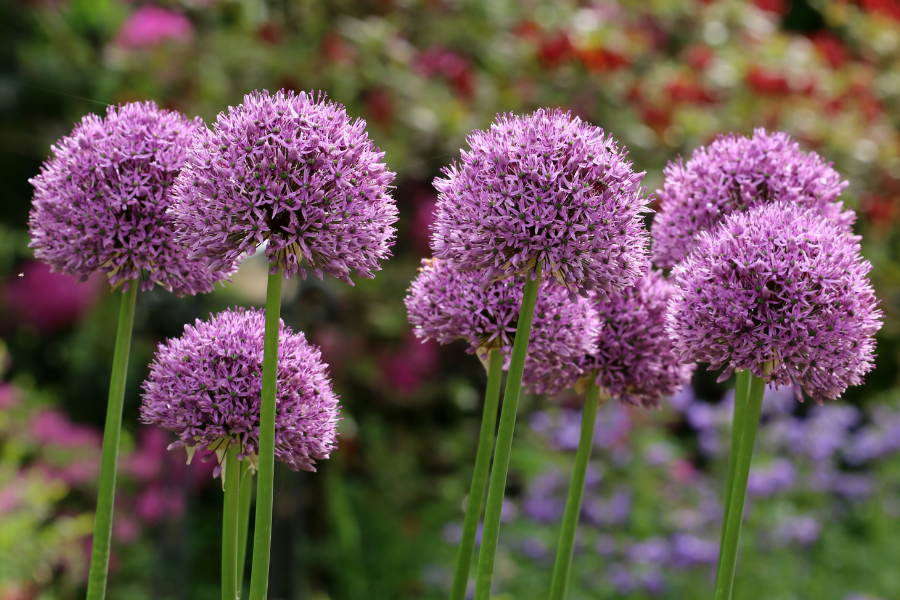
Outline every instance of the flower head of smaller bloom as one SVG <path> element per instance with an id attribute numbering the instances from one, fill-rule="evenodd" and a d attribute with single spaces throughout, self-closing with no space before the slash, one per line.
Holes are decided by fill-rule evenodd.
<path id="1" fill-rule="evenodd" d="M 113 286 L 140 279 L 142 289 L 148 290 L 156 284 L 179 295 L 212 291 L 213 283 L 226 277 L 228 272 L 211 271 L 206 261 L 190 257 L 188 250 L 176 240 L 174 221 L 167 211 L 172 201 L 171 187 L 182 168 L 190 138 L 203 125 L 200 119 L 189 120 L 178 112 L 159 109 L 151 100 L 109 108 L 105 119 L 92 114 L 84 117 L 71 134 L 60 139 L 52 148 L 54 156 L 42 165 L 40 174 L 30 181 L 35 189 L 29 224 L 35 256 L 51 265 L 52 269 L 84 279 L 96 271 L 107 273 Z"/>
<path id="2" fill-rule="evenodd" d="M 601 328 L 596 351 L 585 356 L 581 363 L 587 377 L 592 377 L 605 393 L 624 402 L 649 408 L 659 406 L 662 397 L 676 394 L 690 380 L 695 364 L 679 364 L 672 350 L 672 344 L 664 330 L 667 305 L 674 288 L 659 271 L 652 270 L 632 287 L 610 297 L 608 301 L 596 299 L 593 305 L 598 315 Z"/>
<path id="3" fill-rule="evenodd" d="M 173 210 L 185 242 L 197 255 L 210 258 L 215 266 L 233 268 L 244 253 L 252 254 L 260 243 L 267 241 L 266 250 L 273 272 L 282 267 L 286 278 L 299 273 L 305 278 L 304 259 L 320 279 L 324 271 L 352 285 L 350 272 L 371 279 L 381 260 L 389 257 L 398 213 L 388 189 L 395 176 L 381 161 L 384 153 L 374 147 L 365 130 L 365 122 L 359 119 L 352 121 L 342 106 L 310 95 L 282 90 L 272 95 L 265 91 L 246 95 L 242 104 L 220 114 L 213 130 L 203 129 L 194 139 L 185 170 L 175 185 L 177 201 Z"/>
<path id="4" fill-rule="evenodd" d="M 672 272 L 676 289 L 669 303 L 666 330 L 673 341 L 674 354 L 683 361 L 709 362 L 712 369 L 726 367 L 719 380 L 727 378 L 732 371 L 746 369 L 776 385 L 792 385 L 799 400 L 803 390 L 816 401 L 838 398 L 848 386 L 862 383 L 862 376 L 873 368 L 874 335 L 880 327 L 882 315 L 867 275 L 872 265 L 860 256 L 859 237 L 848 235 L 843 227 L 797 205 L 777 203 L 730 215 L 713 233 L 701 232 L 695 249 Z"/>
<path id="5" fill-rule="evenodd" d="M 660 207 L 652 226 L 654 263 L 663 268 L 671 268 L 697 245 L 697 233 L 710 231 L 731 213 L 775 202 L 783 202 L 807 208 L 834 222 L 848 233 L 855 220 L 855 213 L 851 210 L 844 211 L 838 197 L 847 184 L 835 170 L 817 154 L 802 152 L 797 142 L 784 132 L 769 133 L 760 128 L 750 138 L 733 134 L 721 136 L 708 146 L 697 148 L 688 162 L 670 162 L 664 170 L 664 188 L 656 192 L 660 200 Z"/>
<path id="6" fill-rule="evenodd" d="M 197 448 L 218 452 L 221 457 L 229 444 L 240 444 L 240 459 L 248 457 L 255 465 L 258 445 L 265 321 L 263 311 L 238 309 L 225 311 L 206 321 L 197 320 L 194 326 L 186 325 L 183 336 L 161 343 L 143 386 L 141 422 L 158 425 L 178 435 L 180 439 L 169 448 L 187 446 L 190 457 Z M 335 447 L 339 405 L 318 349 L 307 342 L 302 332 L 294 333 L 281 322 L 278 363 L 275 435 L 275 458 L 295 470 L 315 471 L 314 460 L 327 458 Z"/>
<path id="7" fill-rule="evenodd" d="M 647 235 L 642 219 L 647 203 L 641 183 L 643 174 L 634 172 L 623 151 L 600 129 L 558 110 L 542 109 L 528 116 L 502 115 L 485 131 L 475 130 L 468 136 L 470 151 L 462 151 L 460 161 L 443 170 L 445 177 L 434 180 L 439 196 L 431 246 L 437 258 L 451 261 L 456 269 L 483 271 L 485 282 L 525 272 L 539 262 L 569 291 L 586 297 L 589 290 L 610 294 L 630 285 L 642 275 L 647 251 Z"/>
<path id="8" fill-rule="evenodd" d="M 525 284 L 521 276 L 492 282 L 484 289 L 482 273 L 456 270 L 448 262 L 437 259 L 426 259 L 405 300 L 409 319 L 417 336 L 446 344 L 461 338 L 469 343 L 468 351 L 482 358 L 488 350 L 498 350 L 506 356 L 507 367 L 512 351 Z M 536 304 L 523 381 L 527 389 L 535 393 L 555 393 L 562 390 L 557 385 L 566 378 L 550 379 L 548 373 L 568 375 L 570 381 L 574 381 L 582 372 L 578 363 L 581 356 L 594 350 L 598 326 L 596 315 L 588 301 L 569 302 L 567 291 L 550 280 L 541 284 Z"/>

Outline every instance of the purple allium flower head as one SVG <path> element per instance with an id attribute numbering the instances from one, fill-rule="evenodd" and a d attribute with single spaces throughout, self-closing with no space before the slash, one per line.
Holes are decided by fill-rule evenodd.
<path id="1" fill-rule="evenodd" d="M 660 267 L 671 268 L 697 245 L 697 235 L 703 231 L 712 231 L 728 214 L 779 201 L 805 207 L 834 222 L 848 232 L 856 218 L 852 210 L 843 211 L 838 197 L 847 184 L 836 171 L 817 154 L 801 152 L 798 143 L 784 132 L 769 133 L 760 128 L 749 138 L 733 134 L 721 136 L 708 146 L 696 149 L 688 162 L 669 163 L 664 170 L 664 188 L 656 192 L 660 200 L 659 212 L 655 217 L 651 230 L 653 241 L 653 261 Z"/>
<path id="2" fill-rule="evenodd" d="M 283 90 L 271 95 L 266 91 L 245 95 L 244 103 L 219 114 L 214 130 L 202 129 L 194 139 L 185 170 L 175 185 L 177 201 L 173 210 L 185 241 L 197 255 L 211 258 L 215 266 L 234 266 L 244 253 L 252 254 L 260 243 L 267 240 L 266 253 L 275 271 L 280 264 L 286 278 L 299 273 L 305 278 L 304 259 L 320 279 L 324 271 L 352 285 L 351 271 L 364 278 L 372 278 L 393 242 L 398 211 L 388 191 L 394 176 L 381 161 L 384 155 L 368 138 L 363 120 L 352 121 L 341 105 L 311 95 Z"/>
<path id="3" fill-rule="evenodd" d="M 205 260 L 191 258 L 187 249 L 175 240 L 175 225 L 167 210 L 172 202 L 170 188 L 183 166 L 190 138 L 203 124 L 199 118 L 191 120 L 177 112 L 159 109 L 151 100 L 109 108 L 105 119 L 92 114 L 85 116 L 69 135 L 60 139 L 52 148 L 54 156 L 43 163 L 39 175 L 29 181 L 36 188 L 29 224 L 35 256 L 51 265 L 54 270 L 85 279 L 95 271 L 107 273 L 113 286 L 140 279 L 142 289 L 147 290 L 157 284 L 179 295 L 211 291 L 214 283 L 228 275 L 218 270 L 211 272 Z"/>
<path id="4" fill-rule="evenodd" d="M 672 339 L 674 352 L 681 360 L 708 362 L 713 370 L 725 366 L 720 382 L 736 370 L 746 369 L 776 385 L 791 385 L 800 400 L 804 391 L 819 403 L 826 398 L 838 398 L 847 386 L 862 383 L 862 375 L 873 368 L 874 333 L 880 328 L 882 315 L 866 275 L 872 266 L 859 255 L 859 237 L 848 235 L 842 227 L 796 205 L 777 203 L 730 215 L 713 233 L 701 232 L 695 250 L 672 271 L 677 290 L 669 301 L 666 329 Z"/>
<path id="5" fill-rule="evenodd" d="M 160 344 L 148 378 L 143 385 L 142 421 L 175 432 L 181 439 L 171 447 L 186 445 L 191 454 L 195 448 L 224 451 L 227 443 L 241 443 L 240 458 L 247 456 L 255 465 L 258 442 L 264 335 L 264 311 L 238 309 L 224 311 L 206 321 L 197 320 L 194 326 L 186 325 L 183 335 Z M 314 459 L 327 459 L 335 446 L 339 406 L 318 349 L 307 342 L 302 332 L 294 333 L 281 322 L 279 349 L 275 445 L 275 457 L 293 469 L 314 470 Z"/>
<path id="6" fill-rule="evenodd" d="M 436 257 L 449 260 L 460 270 L 481 270 L 485 282 L 528 271 L 539 261 L 568 291 L 586 296 L 591 289 L 603 295 L 629 286 L 645 272 L 648 235 L 641 220 L 647 203 L 641 183 L 643 173 L 635 173 L 625 154 L 604 131 L 558 110 L 541 109 L 528 116 L 500 115 L 487 132 L 476 130 L 467 137 L 471 151 L 462 151 L 460 163 L 454 162 L 433 184 L 440 191 L 431 246 Z"/>
<path id="7" fill-rule="evenodd" d="M 510 360 L 525 283 L 521 276 L 494 281 L 483 287 L 481 272 L 458 271 L 446 261 L 425 258 L 405 300 L 409 319 L 417 336 L 447 344 L 458 339 L 465 339 L 470 345 L 468 352 L 481 356 L 489 349 L 497 349 Z M 575 381 L 582 372 L 578 364 L 581 357 L 594 350 L 599 326 L 592 303 L 583 301 L 568 302 L 566 290 L 549 280 L 542 282 L 536 306 L 525 369 L 524 384 L 533 393 L 556 393 Z"/>
<path id="8" fill-rule="evenodd" d="M 631 404 L 652 407 L 659 406 L 661 398 L 678 392 L 684 384 L 689 382 L 695 365 L 679 363 L 672 352 L 672 345 L 664 330 L 666 307 L 674 289 L 659 271 L 651 270 L 633 286 L 610 296 L 608 301 L 598 298 L 594 303 L 601 325 L 597 351 L 584 356 L 580 365 L 587 374 L 594 374 L 597 384 L 609 395 Z"/>

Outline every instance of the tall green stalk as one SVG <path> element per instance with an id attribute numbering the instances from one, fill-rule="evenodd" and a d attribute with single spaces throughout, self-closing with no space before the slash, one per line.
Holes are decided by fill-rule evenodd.
<path id="1" fill-rule="evenodd" d="M 765 384 L 764 379 L 751 375 L 750 387 L 746 407 L 741 426 L 741 438 L 735 472 L 735 476 L 726 519 L 723 525 L 725 532 L 716 584 L 715 600 L 731 600 L 746 495 L 746 491 Z"/>
<path id="2" fill-rule="evenodd" d="M 494 435 L 502 376 L 503 356 L 498 350 L 489 350 L 489 358 L 488 377 L 479 442 L 476 454 L 475 464 L 471 487 L 468 499 L 454 578 L 450 596 L 450 600 L 464 600 L 469 576 L 470 568 L 487 482 L 494 439 Z"/>
<path id="3" fill-rule="evenodd" d="M 271 544 L 274 477 L 274 453 L 275 419 L 279 338 L 279 325 L 281 298 L 282 270 L 279 266 L 278 271 L 268 276 L 265 322 L 265 329 L 259 441 L 256 509 L 255 526 L 249 600 L 265 600 L 267 592 Z"/>
<path id="4" fill-rule="evenodd" d="M 481 546 L 476 576 L 475 600 L 490 600 L 494 566 L 498 540 L 501 516 L 515 425 L 516 415 L 535 306 L 539 289 L 542 265 L 539 261 L 535 267 L 535 279 L 526 273 L 524 290 L 507 380 L 497 436 L 493 467 L 491 473 Z"/>
<path id="5" fill-rule="evenodd" d="M 237 586 L 238 577 L 237 573 L 238 553 L 239 507 L 241 480 L 240 480 L 241 466 L 237 458 L 240 448 L 238 444 L 228 446 L 225 455 L 225 467 L 222 474 L 224 481 L 222 536 L 222 556 L 221 573 L 222 581 L 221 586 L 222 600 L 236 600 L 239 588 Z"/>
<path id="6" fill-rule="evenodd" d="M 582 502 L 587 469 L 593 445 L 593 439 L 597 413 L 600 402 L 601 389 L 592 379 L 586 391 L 579 442 L 568 494 L 551 582 L 549 600 L 563 600 L 566 596 L 576 533 Z"/>
<path id="7" fill-rule="evenodd" d="M 736 373 L 736 381 L 729 461 L 725 493 L 723 525 L 720 537 L 719 560 L 719 568 L 717 568 L 717 579 L 721 569 L 722 550 L 724 543 L 728 518 L 730 501 L 732 494 L 736 468 L 741 439 L 743 418 L 746 411 L 747 397 L 749 392 L 750 378 L 751 373 L 748 369 Z"/>
<path id="8" fill-rule="evenodd" d="M 100 478 L 90 567 L 88 581 L 87 600 L 101 600 L 105 598 L 110 551 L 118 454 L 119 450 L 125 387 L 137 293 L 139 285 L 138 281 L 130 281 L 128 290 L 122 293 L 107 409 L 102 450 Z"/>
<path id="9" fill-rule="evenodd" d="M 249 458 L 245 458 L 241 462 L 240 476 L 241 480 L 240 486 L 238 512 L 238 540 L 237 591 L 242 594 L 245 566 L 251 499 L 254 480 Z"/>

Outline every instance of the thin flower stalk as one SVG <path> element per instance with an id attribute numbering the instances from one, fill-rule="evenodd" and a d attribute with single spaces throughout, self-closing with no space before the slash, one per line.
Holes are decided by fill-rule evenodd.
<path id="1" fill-rule="evenodd" d="M 236 600 L 239 593 L 237 572 L 238 566 L 239 526 L 240 476 L 242 468 L 237 457 L 241 446 L 236 443 L 232 444 L 230 439 L 225 443 L 229 445 L 225 453 L 223 473 L 223 484 L 224 489 L 223 502 L 221 585 L 222 600 Z"/>
<path id="2" fill-rule="evenodd" d="M 735 476 L 726 515 L 722 547 L 716 581 L 715 600 L 731 600 L 732 594 L 745 501 L 750 468 L 765 385 L 765 379 L 751 375 L 750 388 L 745 409 L 740 426 L 741 439 L 735 469 Z"/>
<path id="3" fill-rule="evenodd" d="M 467 588 L 472 558 L 476 541 L 478 525 L 480 521 L 490 466 L 490 461 L 494 443 L 494 436 L 502 378 L 503 356 L 498 350 L 488 350 L 488 376 L 480 434 L 470 492 L 468 497 L 462 534 L 450 597 L 451 600 L 464 600 Z"/>
<path id="4" fill-rule="evenodd" d="M 249 600 L 265 600 L 267 595 L 269 566 L 271 547 L 272 514 L 274 487 L 275 417 L 279 352 L 278 351 L 279 324 L 281 303 L 282 270 L 279 266 L 268 276 L 261 402 L 256 507 L 253 552 Z"/>
<path id="5" fill-rule="evenodd" d="M 541 276 L 541 263 L 537 262 L 533 273 L 526 273 L 526 282 L 516 332 L 499 425 L 486 507 L 483 532 L 476 577 L 475 600 L 490 600 L 494 566 L 500 526 L 500 522 L 520 392 L 534 313 Z"/>
<path id="6" fill-rule="evenodd" d="M 138 285 L 132 282 L 122 294 L 109 393 L 102 451 L 100 478 L 88 583 L 87 600 L 103 600 L 106 591 L 111 541 L 117 466 L 120 441 L 123 404 Z"/>
<path id="7" fill-rule="evenodd" d="M 569 488 L 551 582 L 549 600 L 563 600 L 566 596 L 574 548 L 576 531 L 583 498 L 587 469 L 593 446 L 593 439 L 598 408 L 610 397 L 595 382 L 591 381 L 586 391 L 578 448 Z"/>

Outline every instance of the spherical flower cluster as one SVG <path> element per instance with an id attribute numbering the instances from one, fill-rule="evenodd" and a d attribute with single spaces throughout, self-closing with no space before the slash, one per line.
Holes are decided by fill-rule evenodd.
<path id="1" fill-rule="evenodd" d="M 267 240 L 266 253 L 274 269 L 282 266 L 286 278 L 299 273 L 305 278 L 304 259 L 320 279 L 324 271 L 352 285 L 350 272 L 371 279 L 381 260 L 389 256 L 398 212 L 387 187 L 395 177 L 381 161 L 384 153 L 374 148 L 362 120 L 351 121 L 341 105 L 302 93 L 280 91 L 271 95 L 266 91 L 246 95 L 243 104 L 219 115 L 214 130 L 203 129 L 194 139 L 185 169 L 175 186 L 177 201 L 173 210 L 185 241 L 198 256 L 209 257 L 216 266 L 232 268 L 245 252 L 252 254 L 258 245 Z"/>
<path id="2" fill-rule="evenodd" d="M 856 218 L 852 210 L 843 211 L 838 197 L 847 184 L 836 171 L 817 154 L 801 152 L 798 143 L 784 132 L 767 133 L 764 129 L 757 129 L 751 138 L 732 134 L 721 136 L 708 146 L 698 148 L 686 164 L 680 161 L 668 164 L 664 171 L 664 188 L 656 192 L 660 200 L 660 207 L 651 229 L 653 241 L 653 261 L 661 268 L 671 268 L 695 247 L 699 232 L 711 230 L 731 213 L 779 201 L 806 207 L 839 225 L 848 232 Z"/>
<path id="3" fill-rule="evenodd" d="M 159 109 L 151 100 L 109 108 L 105 119 L 92 114 L 85 116 L 68 137 L 63 137 L 52 148 L 54 156 L 42 165 L 40 174 L 30 181 L 35 191 L 29 226 L 36 257 L 50 264 L 54 270 L 85 279 L 95 271 L 107 273 L 113 286 L 140 279 L 142 289 L 148 290 L 157 284 L 179 295 L 211 291 L 215 281 L 226 277 L 227 273 L 210 271 L 206 261 L 190 257 L 188 250 L 175 240 L 175 224 L 167 211 L 172 201 L 171 187 L 182 168 L 190 138 L 203 125 L 200 119 L 189 120 L 178 112 Z"/>
<path id="4" fill-rule="evenodd" d="M 240 444 L 240 458 L 248 457 L 255 465 L 258 445 L 264 339 L 264 311 L 238 309 L 225 311 L 206 321 L 197 320 L 194 326 L 186 325 L 182 336 L 160 344 L 144 387 L 141 415 L 142 422 L 158 425 L 177 434 L 181 440 L 172 446 L 186 445 L 191 454 L 195 448 L 223 451 L 230 443 Z M 339 406 L 318 349 L 307 342 L 302 332 L 294 333 L 282 323 L 280 327 L 276 407 L 275 457 L 292 468 L 314 471 L 314 459 L 327 459 L 335 446 Z"/>
<path id="5" fill-rule="evenodd" d="M 445 261 L 437 259 L 426 259 L 405 300 L 409 319 L 417 336 L 447 344 L 459 339 L 465 339 L 470 346 L 468 351 L 483 356 L 488 349 L 499 350 L 510 360 L 525 283 L 522 277 L 510 278 L 491 282 L 486 289 L 482 287 L 482 273 L 468 271 L 458 271 Z M 554 393 L 561 391 L 560 384 L 565 381 L 569 386 L 582 372 L 578 362 L 584 354 L 594 351 L 599 323 L 590 302 L 568 302 L 566 290 L 548 280 L 541 284 L 536 304 L 523 381 L 527 389 L 535 393 Z"/>
<path id="6" fill-rule="evenodd" d="M 777 385 L 793 385 L 795 393 L 802 400 L 801 388 L 816 401 L 838 398 L 847 386 L 861 383 L 862 375 L 873 368 L 874 335 L 881 325 L 881 313 L 866 275 L 872 266 L 859 255 L 859 237 L 847 235 L 842 227 L 796 205 L 777 203 L 730 215 L 713 233 L 701 232 L 695 250 L 672 271 L 676 290 L 669 303 L 666 330 L 673 341 L 673 349 L 679 360 L 709 362 L 712 368 L 726 367 L 719 380 L 727 378 L 732 371 L 747 369 Z"/>
<path id="7" fill-rule="evenodd" d="M 647 251 L 647 235 L 642 220 L 647 201 L 640 183 L 644 174 L 636 174 L 612 138 L 599 129 L 559 110 L 542 109 L 528 116 L 500 115 L 487 132 L 476 130 L 467 137 L 471 150 L 462 152 L 460 162 L 452 164 L 434 183 L 439 195 L 431 247 L 436 257 L 449 260 L 460 270 L 483 270 L 485 281 L 521 273 L 539 263 L 571 292 L 586 296 L 590 289 L 609 294 L 628 286 L 642 275 Z"/>
<path id="8" fill-rule="evenodd" d="M 584 357 L 581 364 L 588 377 L 594 377 L 596 384 L 612 397 L 631 404 L 652 407 L 659 406 L 662 397 L 674 395 L 689 381 L 695 365 L 679 363 L 672 352 L 672 345 L 664 330 L 667 303 L 673 292 L 673 286 L 665 280 L 661 272 L 653 270 L 631 287 L 605 301 L 595 301 L 594 306 L 602 325 L 596 351 Z"/>

